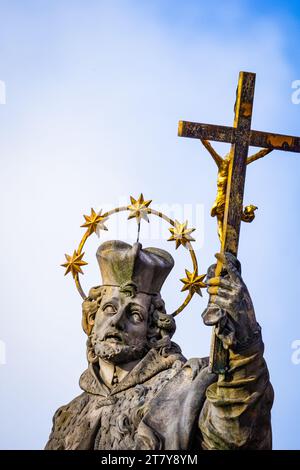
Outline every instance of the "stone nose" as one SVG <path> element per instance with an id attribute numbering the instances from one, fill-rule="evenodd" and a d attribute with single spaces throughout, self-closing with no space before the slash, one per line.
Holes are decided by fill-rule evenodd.
<path id="1" fill-rule="evenodd" d="M 125 322 L 126 308 L 125 306 L 120 306 L 116 314 L 112 316 L 111 321 L 111 326 L 115 327 L 123 331 L 125 326 Z"/>

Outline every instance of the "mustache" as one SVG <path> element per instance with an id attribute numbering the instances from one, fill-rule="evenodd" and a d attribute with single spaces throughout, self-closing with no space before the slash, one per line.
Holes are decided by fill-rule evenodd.
<path id="1" fill-rule="evenodd" d="M 110 338 L 114 338 L 121 342 L 126 343 L 127 337 L 128 336 L 127 333 L 123 332 L 116 328 L 110 328 L 101 335 L 101 336 L 91 334 L 93 335 L 96 342 L 100 342 L 105 341 Z"/>

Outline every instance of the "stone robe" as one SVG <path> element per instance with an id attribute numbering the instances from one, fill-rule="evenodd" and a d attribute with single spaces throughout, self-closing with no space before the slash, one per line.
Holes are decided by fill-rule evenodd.
<path id="1" fill-rule="evenodd" d="M 202 449 L 270 449 L 272 445 L 270 412 L 273 400 L 273 393 L 266 364 L 263 358 L 263 344 L 260 337 L 257 342 L 245 351 L 237 353 L 230 352 L 230 369 L 228 374 L 217 376 L 208 372 L 208 359 L 191 359 L 187 361 L 182 355 L 178 346 L 173 342 L 171 348 L 151 349 L 146 355 L 122 381 L 110 389 L 104 384 L 99 375 L 99 366 L 91 365 L 80 377 L 80 387 L 84 392 L 66 405 L 58 409 L 54 415 L 52 432 L 45 449 L 96 449 L 119 450 L 137 449 L 152 450 L 189 450 L 198 451 Z"/>

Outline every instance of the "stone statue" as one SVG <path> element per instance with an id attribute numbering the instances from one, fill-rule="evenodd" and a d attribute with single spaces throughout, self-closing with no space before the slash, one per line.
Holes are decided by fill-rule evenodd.
<path id="1" fill-rule="evenodd" d="M 171 450 L 234 449 L 270 449 L 272 445 L 270 412 L 273 400 L 273 393 L 266 364 L 263 358 L 263 345 L 260 328 L 256 321 L 252 302 L 242 277 L 239 261 L 232 254 L 221 255 L 224 269 L 220 277 L 213 277 L 214 266 L 210 267 L 207 274 L 207 283 L 211 301 L 226 312 L 221 325 L 216 330 L 225 347 L 229 349 L 229 371 L 225 374 L 216 375 L 208 371 L 208 358 L 186 360 L 177 344 L 171 341 L 176 328 L 174 318 L 167 314 L 160 290 L 174 264 L 172 256 L 166 251 L 156 248 L 143 248 L 139 242 L 132 246 L 121 241 L 107 241 L 100 246 L 97 253 L 103 284 L 91 289 L 82 307 L 82 326 L 88 337 L 87 344 L 88 369 L 81 375 L 80 384 L 83 393 L 56 411 L 53 420 L 53 427 L 46 449 Z M 204 319 L 209 309 L 203 315 Z"/>

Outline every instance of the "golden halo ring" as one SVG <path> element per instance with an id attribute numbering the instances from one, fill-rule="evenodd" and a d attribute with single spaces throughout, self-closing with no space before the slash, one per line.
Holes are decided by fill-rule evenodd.
<path id="1" fill-rule="evenodd" d="M 144 212 L 157 216 L 169 223 L 173 227 L 177 226 L 176 225 L 175 221 L 167 216 L 161 212 L 156 210 L 149 207 L 144 208 Z M 174 317 L 178 315 L 189 303 L 193 296 L 196 291 L 190 288 L 189 291 L 185 299 L 182 303 L 171 315 Z M 191 257 L 194 272 L 198 272 L 198 264 L 194 249 L 193 248 L 191 243 L 188 239 L 185 243 L 185 245 L 189 252 Z M 83 255 L 82 251 L 87 240 L 92 233 L 95 233 L 95 230 L 91 230 L 88 228 L 84 234 L 79 244 L 78 248 L 76 252 L 78 256 Z M 84 300 L 88 298 L 82 288 L 79 277 L 79 271 L 73 274 L 75 282 L 76 287 L 79 293 Z M 114 214 L 117 213 L 130 210 L 130 206 L 123 206 L 111 210 L 101 215 L 102 218 L 105 219 Z"/>

